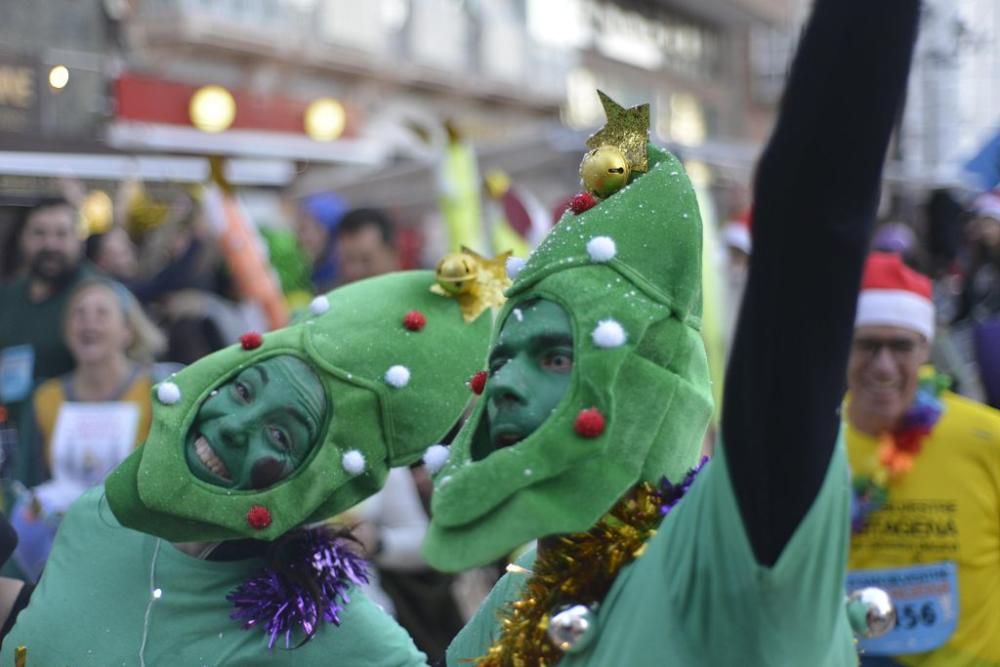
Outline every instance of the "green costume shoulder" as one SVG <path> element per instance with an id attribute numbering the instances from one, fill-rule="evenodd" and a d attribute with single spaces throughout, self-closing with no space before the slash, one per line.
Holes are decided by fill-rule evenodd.
<path id="1" fill-rule="evenodd" d="M 427 662 L 402 628 L 358 589 L 350 589 L 351 602 L 341 611 L 341 625 L 321 624 L 314 638 L 299 648 L 267 650 L 260 632 L 248 632 L 228 617 L 232 608 L 225 595 L 264 563 L 257 559 L 225 562 L 199 560 L 185 555 L 170 544 L 152 536 L 122 527 L 109 509 L 103 487 L 95 487 L 74 504 L 64 519 L 44 575 L 30 602 L 3 643 L 0 664 L 14 665 L 14 648 L 25 645 L 28 665 L 91 667 L 137 664 L 145 635 L 144 661 L 148 665 L 236 665 L 252 667 L 285 663 L 308 666 L 423 667 Z M 151 598 L 150 581 L 160 597 Z"/>
<path id="2" fill-rule="evenodd" d="M 595 638 L 582 651 L 567 653 L 559 667 L 698 665 L 740 665 L 748 654 L 769 656 L 767 664 L 848 667 L 858 664 L 844 602 L 844 576 L 830 577 L 829 572 L 844 572 L 847 554 L 849 503 L 849 481 L 843 447 L 838 447 L 819 495 L 774 568 L 758 565 L 747 540 L 729 478 L 723 450 L 705 469 L 678 507 L 671 512 L 640 558 L 622 570 L 597 612 Z M 499 635 L 497 613 L 504 604 L 519 598 L 526 574 L 507 573 L 475 616 L 448 648 L 448 666 L 459 667 L 484 654 Z M 533 553 L 517 563 L 531 569 Z M 787 611 L 809 609 L 808 615 Z M 828 545 L 818 551 L 815 544 Z"/>

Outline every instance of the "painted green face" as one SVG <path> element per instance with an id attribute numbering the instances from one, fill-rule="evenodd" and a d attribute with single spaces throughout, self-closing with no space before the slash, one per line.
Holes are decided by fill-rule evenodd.
<path id="1" fill-rule="evenodd" d="M 529 435 L 542 425 L 555 409 L 569 387 L 573 363 L 572 326 L 567 312 L 554 301 L 534 300 L 514 309 L 504 323 L 489 359 L 490 378 L 486 390 L 488 428 L 490 451 L 513 445 Z"/>
<path id="2" fill-rule="evenodd" d="M 284 355 L 271 358 L 243 369 L 235 378 L 215 391 L 202 403 L 187 437 L 185 455 L 189 469 L 198 478 L 211 484 L 234 489 L 265 489 L 288 477 L 306 458 L 318 440 L 326 412 L 325 392 L 319 379 L 308 365 L 296 357 Z"/>

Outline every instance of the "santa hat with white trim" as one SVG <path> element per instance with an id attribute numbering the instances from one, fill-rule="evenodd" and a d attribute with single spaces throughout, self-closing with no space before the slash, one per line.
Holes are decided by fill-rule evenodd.
<path id="1" fill-rule="evenodd" d="M 929 340 L 933 338 L 935 320 L 931 281 L 925 276 L 907 267 L 900 256 L 892 253 L 872 252 L 866 263 L 858 304 L 855 326 L 894 326 L 910 329 L 923 335 Z"/>

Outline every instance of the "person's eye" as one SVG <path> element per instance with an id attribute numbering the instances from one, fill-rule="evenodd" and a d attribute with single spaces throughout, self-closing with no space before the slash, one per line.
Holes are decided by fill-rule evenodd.
<path id="1" fill-rule="evenodd" d="M 489 371 L 490 377 L 496 373 L 507 363 L 508 359 L 504 357 L 496 357 L 498 358 L 491 359 L 489 365 Z"/>
<path id="2" fill-rule="evenodd" d="M 858 339 L 854 341 L 855 347 L 861 352 L 869 354 L 874 353 L 881 346 L 878 342 L 866 339 Z"/>
<path id="3" fill-rule="evenodd" d="M 572 367 L 573 363 L 573 359 L 572 355 L 564 351 L 550 351 L 543 356 L 542 363 L 543 369 L 559 372 L 568 372 Z"/>
<path id="4" fill-rule="evenodd" d="M 234 385 L 234 391 L 239 399 L 244 402 L 249 402 L 251 398 L 251 392 L 249 386 L 242 382 L 237 381 Z"/>
<path id="5" fill-rule="evenodd" d="M 274 426 L 268 426 L 268 432 L 269 436 L 273 442 L 279 446 L 283 451 L 290 452 L 292 449 L 292 444 L 291 440 L 283 430 Z"/>

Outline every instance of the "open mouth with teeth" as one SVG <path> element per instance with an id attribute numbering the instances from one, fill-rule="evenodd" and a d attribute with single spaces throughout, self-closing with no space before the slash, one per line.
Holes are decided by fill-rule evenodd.
<path id="1" fill-rule="evenodd" d="M 206 438 L 199 433 L 194 442 L 196 456 L 205 468 L 221 479 L 227 482 L 232 482 L 232 477 L 227 467 L 211 446 Z"/>

